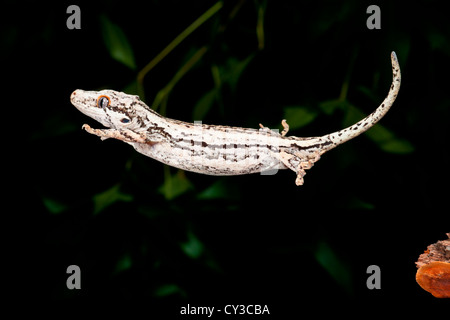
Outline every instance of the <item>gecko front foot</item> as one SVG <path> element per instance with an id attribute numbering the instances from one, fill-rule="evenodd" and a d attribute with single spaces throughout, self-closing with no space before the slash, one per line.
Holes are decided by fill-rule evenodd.
<path id="1" fill-rule="evenodd" d="M 92 134 L 99 136 L 103 140 L 110 138 L 112 138 L 124 141 L 124 142 L 153 144 L 152 142 L 147 140 L 144 134 L 139 134 L 127 129 L 92 129 L 89 125 L 85 124 L 81 128 Z"/>
<path id="2" fill-rule="evenodd" d="M 86 130 L 88 133 L 96 135 L 100 137 L 102 141 L 107 139 L 111 137 L 112 136 L 107 135 L 104 131 L 105 130 L 95 129 L 94 129 L 87 124 L 83 124 L 82 129 Z"/>

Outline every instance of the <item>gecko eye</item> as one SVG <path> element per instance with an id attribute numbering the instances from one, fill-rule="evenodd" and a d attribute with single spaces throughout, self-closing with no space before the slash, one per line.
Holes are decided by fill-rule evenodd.
<path id="1" fill-rule="evenodd" d="M 102 95 L 98 97 L 97 102 L 97 106 L 100 108 L 107 108 L 110 104 L 110 98 L 108 96 Z"/>
<path id="2" fill-rule="evenodd" d="M 122 118 L 120 121 L 123 123 L 129 123 L 130 121 L 130 119 L 128 118 Z"/>

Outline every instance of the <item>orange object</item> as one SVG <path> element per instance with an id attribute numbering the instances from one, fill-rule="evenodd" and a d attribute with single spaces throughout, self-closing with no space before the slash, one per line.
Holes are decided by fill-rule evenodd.
<path id="1" fill-rule="evenodd" d="M 441 298 L 450 298 L 450 263 L 444 262 L 437 261 L 424 265 L 419 268 L 416 274 L 416 280 L 421 287 L 425 290 L 431 293 L 434 297 Z"/>
<path id="2" fill-rule="evenodd" d="M 420 255 L 416 264 L 419 269 L 416 274 L 416 281 L 423 289 L 431 293 L 434 297 L 441 298 L 450 298 L 450 233 L 447 233 L 448 239 L 440 241 L 434 244 L 429 245 L 426 251 Z"/>

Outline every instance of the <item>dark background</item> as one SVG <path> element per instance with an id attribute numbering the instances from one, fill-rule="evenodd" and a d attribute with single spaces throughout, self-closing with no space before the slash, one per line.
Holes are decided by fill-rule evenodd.
<path id="1" fill-rule="evenodd" d="M 142 83 L 136 81 L 138 73 L 187 27 L 217 2 L 213 1 L 108 1 L 47 4 L 7 2 L 3 8 L 0 56 L 4 64 L 5 128 L 13 128 L 4 139 L 18 149 L 11 161 L 20 167 L 5 214 L 19 219 L 18 229 L 5 243 L 16 253 L 7 259 L 18 265 L 19 274 L 11 277 L 15 284 L 14 298 L 38 301 L 139 301 L 151 316 L 157 309 L 176 316 L 184 305 L 223 307 L 228 304 L 267 304 L 274 320 L 281 314 L 297 315 L 313 307 L 322 312 L 338 306 L 344 314 L 355 312 L 357 306 L 401 312 L 415 304 L 440 311 L 448 301 L 436 299 L 415 283 L 415 261 L 428 245 L 444 238 L 450 228 L 448 216 L 448 150 L 450 27 L 445 7 L 439 1 L 420 3 L 345 1 L 228 1 L 148 72 Z M 140 95 L 150 106 L 170 81 L 182 73 L 175 85 L 155 106 L 158 112 L 179 120 L 257 128 L 259 123 L 279 129 L 284 116 L 292 126 L 290 136 L 319 136 L 345 127 L 373 111 L 387 95 L 391 79 L 390 52 L 396 50 L 402 71 L 402 85 L 398 99 L 378 127 L 325 155 L 305 176 L 305 186 L 295 187 L 295 173 L 286 170 L 272 176 L 211 177 L 173 169 L 135 152 L 131 146 L 112 140 L 103 141 L 81 130 L 82 123 L 102 127 L 70 105 L 69 96 L 74 89 L 97 90 L 108 88 Z M 66 289 L 67 268 L 72 263 L 81 267 L 81 290 Z M 81 30 L 67 30 L 67 8 L 72 3 L 81 7 Z M 368 30 L 366 8 L 373 3 L 381 8 L 381 30 Z M 381 267 L 381 290 L 369 290 L 366 286 L 368 265 Z M 33 274 L 32 286 L 26 276 L 27 270 Z"/>

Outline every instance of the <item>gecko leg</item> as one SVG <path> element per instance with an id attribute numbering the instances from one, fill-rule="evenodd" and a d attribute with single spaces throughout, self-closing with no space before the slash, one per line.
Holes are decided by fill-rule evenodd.
<path id="1" fill-rule="evenodd" d="M 292 154 L 283 150 L 279 153 L 280 160 L 284 166 L 293 171 L 297 174 L 297 178 L 296 178 L 295 182 L 297 186 L 302 185 L 303 185 L 304 181 L 303 178 L 306 174 L 305 168 L 303 168 L 305 163 L 306 162 L 300 162 L 301 158 L 296 155 Z"/>
<path id="2" fill-rule="evenodd" d="M 270 134 L 271 136 L 275 136 L 279 134 L 277 131 L 273 130 L 270 129 L 270 128 L 263 126 L 260 122 L 259 127 L 260 125 L 260 132 L 264 132 Z"/>
<path id="3" fill-rule="evenodd" d="M 300 168 L 306 170 L 307 170 L 313 167 L 314 163 L 320 160 L 320 155 L 319 151 L 315 151 L 313 154 L 314 158 L 306 160 L 307 161 L 301 161 L 299 165 Z M 301 157 L 298 155 L 297 155 L 297 156 Z"/>
<path id="4" fill-rule="evenodd" d="M 294 171 L 297 175 L 295 182 L 297 186 L 303 185 L 304 181 L 303 178 L 306 174 L 306 170 L 310 169 L 314 164 L 314 163 L 320 159 L 320 155 L 319 151 L 312 152 L 311 154 L 305 157 L 305 155 L 300 155 L 299 153 L 293 154 L 282 149 L 279 154 L 280 160 L 286 167 Z"/>
<path id="5" fill-rule="evenodd" d="M 85 124 L 81 127 L 89 133 L 99 136 L 103 140 L 110 138 L 121 140 L 127 142 L 146 143 L 150 143 L 145 136 L 136 133 L 130 130 L 124 129 L 119 130 L 113 129 L 92 129 L 89 125 Z"/>
<path id="6" fill-rule="evenodd" d="M 289 126 L 284 118 L 281 122 L 281 123 L 283 127 L 283 131 L 281 132 L 281 136 L 283 136 L 283 137 L 287 134 L 289 130 Z"/>
<path id="7" fill-rule="evenodd" d="M 304 184 L 304 181 L 303 176 L 307 173 L 304 171 L 300 172 L 299 172 L 295 181 L 295 184 L 298 186 L 300 186 Z"/>
<path id="8" fill-rule="evenodd" d="M 281 123 L 283 127 L 283 131 L 281 132 L 281 136 L 283 137 L 287 134 L 289 130 L 289 126 L 284 118 L 281 122 Z M 267 131 L 272 130 L 270 131 L 274 131 L 269 128 L 264 126 L 260 123 L 259 125 L 261 129 L 263 129 Z"/>
<path id="9" fill-rule="evenodd" d="M 305 169 L 306 170 L 310 169 L 313 167 L 314 163 L 318 161 L 320 159 L 320 155 L 319 151 L 315 151 L 313 154 L 315 158 L 309 159 L 306 161 L 301 161 L 298 167 L 297 173 L 296 184 L 297 186 L 302 185 L 303 185 L 304 181 L 303 178 L 306 173 Z"/>

